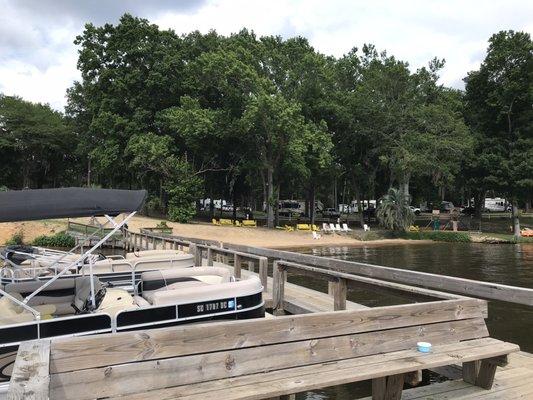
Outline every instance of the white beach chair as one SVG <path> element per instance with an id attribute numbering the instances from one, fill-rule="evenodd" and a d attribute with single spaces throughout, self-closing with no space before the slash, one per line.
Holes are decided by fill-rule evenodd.
<path id="1" fill-rule="evenodd" d="M 327 223 L 323 223 L 322 231 L 327 234 L 333 233 L 332 232 L 328 224 Z"/>
<path id="2" fill-rule="evenodd" d="M 342 228 L 342 230 L 345 232 L 349 232 L 353 230 L 349 228 L 347 224 L 348 223 L 343 223 Z"/>
<path id="3" fill-rule="evenodd" d="M 370 231 L 370 227 L 366 224 L 364 224 L 363 229 L 364 227 L 364 231 Z"/>
<path id="4" fill-rule="evenodd" d="M 315 231 L 312 231 L 312 235 L 313 239 L 316 239 L 317 240 L 321 238 L 321 235 Z"/>
<path id="5" fill-rule="evenodd" d="M 339 224 L 338 222 L 335 226 L 335 230 L 340 233 L 345 231 L 341 228 L 340 222 Z"/>
<path id="6" fill-rule="evenodd" d="M 329 226 L 330 226 L 330 230 L 335 233 L 336 231 L 337 233 L 337 231 L 336 227 L 334 223 L 330 223 Z"/>

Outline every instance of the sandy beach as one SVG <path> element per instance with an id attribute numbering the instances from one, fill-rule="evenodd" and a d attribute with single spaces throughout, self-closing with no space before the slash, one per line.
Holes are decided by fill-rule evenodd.
<path id="1" fill-rule="evenodd" d="M 387 239 L 371 241 L 361 241 L 348 234 L 336 234 L 324 235 L 318 240 L 313 239 L 310 232 L 300 232 L 296 231 L 290 232 L 279 230 L 272 230 L 264 228 L 247 228 L 227 226 L 216 226 L 206 223 L 181 224 L 166 221 L 173 229 L 173 234 L 178 236 L 219 241 L 231 243 L 263 247 L 280 248 L 312 247 L 319 246 L 366 246 L 385 245 L 420 242 L 398 239 Z M 8 240 L 18 231 L 22 230 L 25 242 L 31 242 L 36 236 L 53 234 L 66 228 L 67 220 L 34 221 L 0 224 L 0 244 L 4 244 Z M 137 231 L 143 227 L 154 227 L 162 220 L 141 216 L 135 216 L 128 223 L 129 228 Z M 72 219 L 78 222 L 88 223 L 88 218 Z M 103 222 L 104 218 L 99 219 Z"/>

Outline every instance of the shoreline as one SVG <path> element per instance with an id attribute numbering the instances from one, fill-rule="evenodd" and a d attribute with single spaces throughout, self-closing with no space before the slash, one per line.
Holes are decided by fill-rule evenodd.
<path id="1" fill-rule="evenodd" d="M 363 240 L 354 236 L 363 234 L 362 229 L 355 229 L 351 232 L 346 234 L 322 234 L 320 239 L 313 239 L 310 231 L 295 231 L 291 232 L 260 227 L 254 228 L 249 228 L 229 226 L 216 226 L 209 223 L 199 222 L 184 224 L 166 221 L 167 225 L 173 228 L 173 234 L 179 237 L 218 241 L 234 244 L 284 250 L 323 247 L 375 247 L 401 245 L 427 244 L 437 242 L 431 239 L 385 238 L 378 238 L 374 240 Z M 4 245 L 16 232 L 23 231 L 24 243 L 30 243 L 39 235 L 51 235 L 66 229 L 67 219 L 50 220 L 30 221 L 11 223 L 0 223 L 0 245 Z M 470 243 L 499 244 L 514 243 L 508 239 L 496 234 L 486 233 L 479 234 L 469 233 Z M 154 218 L 136 215 L 127 223 L 130 229 L 138 232 L 141 228 L 154 227 L 163 220 L 159 218 Z M 75 218 L 69 220 L 87 224 L 90 218 Z M 528 240 L 520 243 L 530 243 Z"/>

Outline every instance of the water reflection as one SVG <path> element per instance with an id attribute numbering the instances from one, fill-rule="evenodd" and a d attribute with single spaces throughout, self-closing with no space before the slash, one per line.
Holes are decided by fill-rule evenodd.
<path id="1" fill-rule="evenodd" d="M 493 245 L 473 243 L 433 243 L 427 244 L 417 243 L 404 245 L 352 247 L 318 248 L 300 250 L 306 253 L 322 256 L 420 271 L 525 287 L 533 288 L 533 244 L 503 245 Z M 523 350 L 533 352 L 533 307 L 522 306 L 504 302 L 490 301 L 489 306 L 489 317 L 487 322 L 491 336 L 519 344 Z M 362 303 L 374 306 L 391 302 L 380 295 L 372 304 Z"/>

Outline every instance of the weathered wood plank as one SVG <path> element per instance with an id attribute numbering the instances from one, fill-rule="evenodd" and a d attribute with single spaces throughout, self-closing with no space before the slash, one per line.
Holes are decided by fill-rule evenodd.
<path id="1" fill-rule="evenodd" d="M 433 353 L 422 355 L 414 350 L 410 350 L 362 357 L 324 364 L 319 364 L 285 370 L 243 376 L 169 388 L 122 396 L 119 400 L 149 400 L 153 399 L 164 400 L 177 399 L 198 400 L 208 398 L 222 398 L 226 400 L 256 400 L 276 396 L 365 380 L 388 375 L 405 373 L 419 369 L 427 369 L 450 364 L 456 362 L 458 358 L 467 361 L 475 360 L 481 355 L 494 356 L 518 350 L 518 346 L 487 338 L 452 344 L 435 346 Z"/>
<path id="2" fill-rule="evenodd" d="M 12 374 L 7 396 L 7 400 L 48 400 L 49 396 L 49 387 L 50 377 L 49 373 L 50 341 L 48 340 L 25 341 L 19 347 Z"/>
<path id="3" fill-rule="evenodd" d="M 486 359 L 481 360 L 478 374 L 475 381 L 475 385 L 481 387 L 485 389 L 491 389 L 493 384 L 497 366 L 503 366 L 507 365 L 507 354 L 502 357 L 498 357 Z"/>
<path id="4" fill-rule="evenodd" d="M 333 289 L 334 311 L 342 310 L 346 310 L 346 303 L 347 291 L 346 280 L 342 278 L 337 278 L 334 282 Z"/>
<path id="5" fill-rule="evenodd" d="M 207 353 L 160 360 L 80 370 L 52 375 L 50 389 L 54 396 L 70 398 L 83 391 L 94 397 L 103 397 L 171 386 L 177 382 L 181 384 L 190 384 L 210 380 L 300 366 L 366 356 L 378 352 L 392 352 L 415 347 L 417 341 L 422 339 L 435 343 L 447 343 L 481 337 L 487 335 L 483 318 L 455 321 L 431 324 L 423 327 L 416 326 L 341 336 L 337 336 L 212 353 Z"/>
<path id="6" fill-rule="evenodd" d="M 284 251 L 248 246 L 224 244 L 229 248 L 275 259 L 281 259 L 345 272 L 360 275 L 413 285 L 460 293 L 465 295 L 529 305 L 533 305 L 533 289 L 479 281 L 430 273 L 387 267 L 358 262 L 348 261 Z"/>
<path id="7" fill-rule="evenodd" d="M 275 343 L 294 341 L 331 336 L 333 332 L 337 335 L 367 332 L 373 330 L 388 329 L 479 317 L 481 310 L 486 307 L 486 301 L 471 299 L 381 307 L 357 311 L 344 311 L 323 313 L 315 315 L 298 315 L 280 318 L 233 321 L 207 325 L 203 324 L 173 327 L 168 329 L 127 332 L 89 337 L 81 337 L 53 340 L 52 347 L 51 371 L 55 373 L 87 368 L 138 361 L 172 357 L 233 348 L 242 348 Z"/>
<path id="8" fill-rule="evenodd" d="M 471 384 L 475 384 L 476 380 L 478 376 L 480 366 L 480 362 L 481 361 L 477 360 L 475 361 L 463 363 L 462 373 L 464 381 Z"/>

